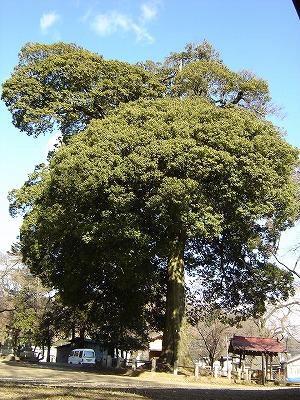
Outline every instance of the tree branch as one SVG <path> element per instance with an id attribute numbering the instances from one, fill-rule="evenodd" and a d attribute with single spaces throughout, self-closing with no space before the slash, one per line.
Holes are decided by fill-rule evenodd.
<path id="1" fill-rule="evenodd" d="M 273 254 L 274 257 L 277 262 L 286 269 L 290 272 L 296 276 L 300 279 L 300 273 L 298 273 L 295 269 L 298 263 L 299 259 L 298 258 L 295 264 L 295 267 L 292 269 L 287 266 L 287 265 L 280 261 L 276 255 L 277 254 Z"/>
<path id="2" fill-rule="evenodd" d="M 11 309 L 0 309 L 0 313 L 9 312 L 14 311 L 17 309 L 15 308 Z"/>

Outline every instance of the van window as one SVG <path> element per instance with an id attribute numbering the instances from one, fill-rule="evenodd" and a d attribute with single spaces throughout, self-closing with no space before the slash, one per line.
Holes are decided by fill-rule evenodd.
<path id="1" fill-rule="evenodd" d="M 87 350 L 85 351 L 84 352 L 84 357 L 88 358 L 92 358 L 95 357 L 94 351 Z"/>

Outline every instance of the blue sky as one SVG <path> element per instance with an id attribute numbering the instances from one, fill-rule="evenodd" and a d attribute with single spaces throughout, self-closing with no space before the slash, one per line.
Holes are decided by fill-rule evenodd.
<path id="1" fill-rule="evenodd" d="M 275 124 L 286 130 L 286 140 L 295 146 L 300 147 L 299 129 L 300 125 L 300 21 L 291 0 L 118 0 L 0 0 L 0 79 L 1 83 L 7 79 L 18 61 L 18 54 L 22 46 L 28 42 L 51 43 L 58 41 L 72 42 L 89 50 L 103 55 L 105 59 L 116 59 L 133 63 L 146 60 L 161 61 L 172 52 L 181 52 L 187 43 L 200 43 L 206 38 L 221 55 L 225 63 L 233 70 L 246 69 L 253 71 L 260 77 L 268 81 L 273 100 L 278 106 L 283 106 L 286 116 L 283 120 L 273 119 Z M 12 126 L 10 114 L 2 101 L 0 107 L 0 251 L 9 250 L 11 243 L 16 241 L 21 220 L 11 218 L 8 213 L 8 202 L 6 198 L 9 190 L 20 187 L 36 164 L 44 162 L 53 137 L 49 136 L 34 138 L 28 137 Z M 298 227 L 283 237 L 289 246 L 300 242 L 300 229 Z"/>

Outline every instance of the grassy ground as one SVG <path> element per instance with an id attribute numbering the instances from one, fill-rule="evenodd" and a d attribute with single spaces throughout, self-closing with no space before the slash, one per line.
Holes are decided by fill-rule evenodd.
<path id="1" fill-rule="evenodd" d="M 76 400 L 80 399 L 91 400 L 137 400 L 146 399 L 147 397 L 123 391 L 111 391 L 100 389 L 65 387 L 37 386 L 17 384 L 0 384 L 0 396 L 1 400 L 11 399 L 12 400 L 37 400 L 41 399 L 46 400 Z"/>
<path id="2" fill-rule="evenodd" d="M 0 400 L 48 400 L 162 400 L 300 400 L 300 388 L 290 388 L 271 385 L 262 386 L 254 383 L 250 384 L 245 382 L 234 383 L 225 378 L 216 380 L 210 377 L 201 377 L 197 378 L 181 374 L 177 376 L 165 373 L 153 373 L 146 371 L 116 371 L 72 368 L 61 365 L 29 365 L 17 363 L 0 363 Z"/>

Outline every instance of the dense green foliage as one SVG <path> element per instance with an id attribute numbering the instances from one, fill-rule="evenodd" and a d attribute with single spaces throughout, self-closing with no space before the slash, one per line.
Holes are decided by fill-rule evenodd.
<path id="1" fill-rule="evenodd" d="M 65 135 L 70 135 L 84 129 L 93 118 L 104 118 L 108 113 L 122 102 L 134 101 L 142 97 L 155 98 L 160 96 L 164 88 L 150 73 L 139 67 L 123 62 L 111 60 L 105 61 L 102 56 L 89 52 L 74 44 L 57 43 L 52 45 L 45 45 L 29 43 L 20 50 L 19 63 L 12 75 L 3 85 L 2 97 L 12 113 L 14 125 L 29 135 L 37 136 L 41 133 L 46 133 L 56 127 Z"/>
<path id="2" fill-rule="evenodd" d="M 144 98 L 152 99 L 164 96 L 198 96 L 205 97 L 219 105 L 238 104 L 255 112 L 262 117 L 272 111 L 267 83 L 248 71 L 233 72 L 226 67 L 217 53 L 207 41 L 199 45 L 187 45 L 185 51 L 171 54 L 163 64 L 150 62 L 133 65 L 115 60 L 104 60 L 102 56 L 88 51 L 74 44 L 57 43 L 49 45 L 29 43 L 22 48 L 19 57 L 19 62 L 12 75 L 3 85 L 2 98 L 11 112 L 15 126 L 29 135 L 37 136 L 58 127 L 64 137 L 85 129 L 93 118 L 102 119 L 120 104 Z"/>
<path id="3" fill-rule="evenodd" d="M 265 301 L 287 297 L 291 287 L 292 277 L 268 262 L 264 247 L 275 242 L 277 233 L 290 224 L 296 216 L 296 186 L 289 180 L 298 153 L 282 139 L 271 123 L 260 121 L 251 113 L 234 107 L 218 108 L 204 100 L 165 99 L 154 101 L 142 101 L 121 107 L 109 118 L 102 121 L 93 121 L 85 132 L 77 135 L 53 157 L 48 172 L 40 182 L 28 188 L 39 187 L 32 210 L 27 212 L 21 232 L 24 259 L 32 271 L 47 278 L 61 293 L 66 300 L 86 304 L 92 300 L 103 305 L 105 310 L 115 306 L 114 302 L 122 299 L 125 315 L 118 318 L 120 323 L 131 309 L 131 321 L 137 322 L 145 305 L 154 304 L 151 296 L 159 269 L 153 267 L 155 258 L 163 260 L 169 259 L 174 241 L 184 240 L 185 256 L 189 260 L 188 268 L 196 271 L 205 282 L 205 293 L 231 312 L 246 315 L 264 310 Z M 16 194 L 16 203 L 11 208 L 24 206 L 26 186 Z"/>
<path id="4" fill-rule="evenodd" d="M 206 41 L 197 45 L 188 44 L 183 52 L 179 53 L 171 53 L 162 64 L 149 61 L 148 62 L 139 64 L 147 70 L 152 72 L 166 87 L 166 95 L 173 97 L 204 97 L 219 106 L 224 106 L 227 104 L 235 104 L 252 111 L 259 117 L 264 117 L 269 114 L 276 113 L 277 109 L 272 105 L 267 82 L 260 78 L 257 78 L 254 73 L 246 70 L 235 72 L 226 67 L 220 57 L 219 53 Z"/>
<path id="5" fill-rule="evenodd" d="M 172 54 L 162 65 L 149 62 L 133 66 L 117 62 L 108 62 L 73 45 L 27 45 L 22 51 L 19 65 L 10 79 L 4 84 L 3 97 L 13 114 L 14 124 L 28 133 L 36 135 L 58 125 L 64 135 L 79 132 L 63 144 L 53 157 L 48 167 L 39 166 L 22 188 L 11 193 L 11 214 L 23 212 L 24 220 L 21 230 L 22 254 L 31 271 L 58 290 L 65 303 L 82 308 L 98 326 L 96 330 L 105 341 L 125 350 L 127 346 L 137 347 L 150 329 L 160 329 L 165 311 L 164 344 L 165 361 L 172 363 L 178 356 L 179 333 L 184 311 L 184 271 L 197 275 L 203 284 L 203 297 L 234 317 L 241 318 L 262 313 L 266 303 L 286 298 L 292 290 L 292 276 L 269 262 L 270 248 L 275 246 L 281 231 L 292 225 L 298 215 L 297 188 L 292 178 L 299 152 L 283 140 L 279 131 L 263 118 L 270 110 L 270 98 L 266 82 L 245 71 L 237 73 L 230 71 L 208 43 L 197 46 L 187 46 L 185 52 Z M 43 101 L 36 103 L 37 95 L 27 98 L 38 81 L 41 86 Z M 120 72 L 117 78 L 111 74 L 116 71 Z M 79 63 L 79 54 L 85 62 Z"/>

